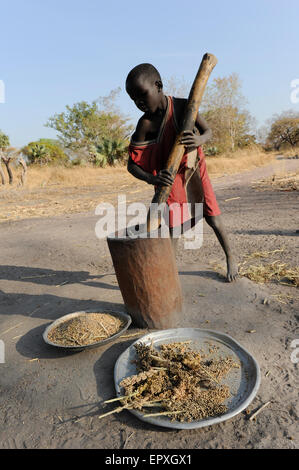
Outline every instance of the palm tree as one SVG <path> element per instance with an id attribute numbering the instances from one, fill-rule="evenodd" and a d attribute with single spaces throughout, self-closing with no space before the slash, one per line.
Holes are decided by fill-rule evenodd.
<path id="1" fill-rule="evenodd" d="M 114 165 L 116 161 L 122 159 L 126 152 L 127 146 L 126 142 L 122 140 L 111 139 L 107 138 L 103 138 L 101 142 L 96 145 L 91 147 L 90 152 L 92 159 L 93 163 L 98 166 Z"/>

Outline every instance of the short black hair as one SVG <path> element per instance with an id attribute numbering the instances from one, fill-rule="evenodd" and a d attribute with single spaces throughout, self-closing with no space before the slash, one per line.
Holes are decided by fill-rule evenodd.
<path id="1" fill-rule="evenodd" d="M 129 83 L 131 83 L 136 82 L 140 77 L 144 76 L 149 79 L 153 79 L 153 81 L 161 81 L 162 83 L 161 77 L 158 71 L 152 64 L 147 63 L 143 63 L 134 67 L 129 73 L 126 80 L 126 88 Z"/>

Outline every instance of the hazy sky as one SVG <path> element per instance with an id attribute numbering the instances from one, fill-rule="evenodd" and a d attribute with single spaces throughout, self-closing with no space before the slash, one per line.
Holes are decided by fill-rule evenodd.
<path id="1" fill-rule="evenodd" d="M 193 81 L 204 52 L 210 52 L 216 55 L 219 61 L 211 77 L 224 76 L 236 72 L 241 80 L 243 93 L 248 101 L 248 109 L 260 125 L 275 113 L 290 109 L 299 111 L 299 103 L 291 103 L 291 80 L 299 79 L 299 0 L 240 0 L 180 1 L 176 0 L 118 1 L 111 2 L 98 0 L 1 0 L 0 47 L 0 129 L 9 135 L 12 145 L 19 146 L 43 137 L 54 137 L 56 132 L 43 126 L 51 115 L 64 110 L 65 106 L 83 100 L 89 101 L 108 94 L 114 88 L 121 86 L 122 90 L 117 103 L 122 111 L 131 116 L 134 122 L 141 115 L 124 91 L 124 81 L 130 69 L 141 62 L 149 62 L 156 66 L 164 79 L 174 76 L 189 83 Z M 5 85 L 5 102 L 1 104 L 1 87 L 1 80 Z"/>

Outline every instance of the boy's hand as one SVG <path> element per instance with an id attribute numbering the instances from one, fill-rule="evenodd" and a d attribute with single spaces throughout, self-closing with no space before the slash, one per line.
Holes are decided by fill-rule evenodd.
<path id="1" fill-rule="evenodd" d="M 151 175 L 151 178 L 150 183 L 156 186 L 161 185 L 166 186 L 170 186 L 173 184 L 174 180 L 174 179 L 171 174 L 171 172 L 167 169 L 163 169 L 159 171 L 157 175 Z"/>
<path id="2" fill-rule="evenodd" d="M 193 131 L 185 131 L 184 130 L 183 135 L 180 140 L 180 143 L 186 147 L 196 147 L 196 148 L 203 144 L 203 140 L 201 136 L 192 132 Z"/>

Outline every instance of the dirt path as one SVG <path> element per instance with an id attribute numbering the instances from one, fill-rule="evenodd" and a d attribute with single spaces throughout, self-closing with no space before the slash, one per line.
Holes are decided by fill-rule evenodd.
<path id="1" fill-rule="evenodd" d="M 182 250 L 182 239 L 177 259 L 185 301 L 184 325 L 212 329 L 228 333 L 252 353 L 260 363 L 262 378 L 261 386 L 255 399 L 249 408 L 250 413 L 269 400 L 271 404 L 252 422 L 244 412 L 229 421 L 207 428 L 188 431 L 174 431 L 146 425 L 127 412 L 98 420 L 102 401 L 114 396 L 113 369 L 117 357 L 137 338 L 122 338 L 104 347 L 75 354 L 66 354 L 46 347 L 40 335 L 51 321 L 65 314 L 82 309 L 122 308 L 122 300 L 106 243 L 96 238 L 94 228 L 98 217 L 88 212 L 81 214 L 6 222 L 0 225 L 1 252 L 0 281 L 0 338 L 5 343 L 5 363 L 0 364 L 0 443 L 1 448 L 122 448 L 126 444 L 126 448 L 178 449 L 189 448 L 298 448 L 298 430 L 296 424 L 299 412 L 297 395 L 298 379 L 298 365 L 291 362 L 292 340 L 299 338 L 298 325 L 298 293 L 295 288 L 276 284 L 258 285 L 245 278 L 239 279 L 236 284 L 227 284 L 213 268 L 213 264 L 225 265 L 222 251 L 209 227 L 204 226 L 204 244 L 200 250 Z M 298 267 L 298 192 L 263 191 L 252 190 L 252 182 L 281 170 L 293 171 L 299 167 L 299 160 L 282 160 L 268 167 L 214 180 L 214 186 L 235 251 L 240 261 L 245 253 L 283 248 L 283 261 Z M 141 198 L 149 202 L 151 191 L 146 186 Z M 139 332 L 141 336 L 147 331 L 130 328 L 128 334 Z M 283 303 L 277 301 L 277 294 L 282 294 Z"/>

